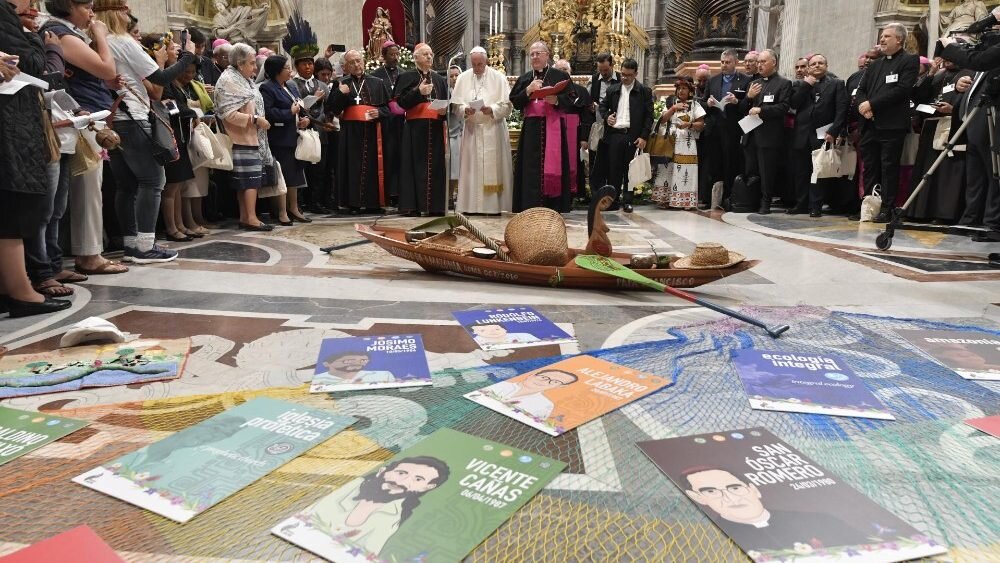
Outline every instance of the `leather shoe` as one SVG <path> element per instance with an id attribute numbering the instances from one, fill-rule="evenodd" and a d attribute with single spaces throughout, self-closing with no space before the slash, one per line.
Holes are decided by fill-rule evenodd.
<path id="1" fill-rule="evenodd" d="M 758 214 L 763 215 L 767 215 L 771 213 L 771 211 L 770 206 L 764 205 L 763 205 L 758 209 Z"/>
<path id="2" fill-rule="evenodd" d="M 805 209 L 795 208 L 794 207 L 786 210 L 785 213 L 791 215 L 805 214 L 807 212 Z"/>
<path id="3" fill-rule="evenodd" d="M 261 232 L 267 232 L 273 230 L 273 226 L 266 223 L 262 223 L 258 225 L 252 225 L 243 223 L 239 223 L 239 228 L 242 230 Z"/>
<path id="4" fill-rule="evenodd" d="M 297 216 L 293 214 L 289 214 L 289 216 L 292 222 L 305 223 L 312 223 L 312 220 L 304 216 Z"/>
<path id="5" fill-rule="evenodd" d="M 879 212 L 879 213 L 873 221 L 875 223 L 888 223 L 890 219 L 890 212 L 885 210 Z"/>
<path id="6" fill-rule="evenodd" d="M 988 256 L 989 264 L 992 268 L 1000 269 L 1000 253 L 990 253 Z"/>
<path id="7" fill-rule="evenodd" d="M 72 303 L 67 300 L 46 297 L 44 301 L 39 303 L 21 301 L 8 297 L 5 297 L 5 306 L 8 312 L 10 318 L 16 318 L 51 313 L 67 309 L 71 307 Z"/>
<path id="8" fill-rule="evenodd" d="M 633 212 L 633 208 L 632 204 L 626 203 L 622 204 L 622 209 L 624 213 L 631 213 Z"/>
<path id="9" fill-rule="evenodd" d="M 812 211 L 809 213 L 809 217 L 814 218 L 822 217 L 822 212 L 818 211 Z"/>

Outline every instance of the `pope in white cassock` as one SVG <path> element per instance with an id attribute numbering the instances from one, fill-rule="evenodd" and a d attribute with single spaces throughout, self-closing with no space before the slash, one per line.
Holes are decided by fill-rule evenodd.
<path id="1" fill-rule="evenodd" d="M 470 54 L 470 69 L 463 72 L 457 79 L 452 98 L 452 111 L 464 118 L 464 128 L 461 143 L 457 211 L 463 213 L 497 214 L 512 209 L 512 191 L 513 179 L 511 150 L 506 120 L 512 109 L 509 99 L 509 84 L 505 75 L 487 66 L 487 53 L 482 47 L 475 47 Z"/>

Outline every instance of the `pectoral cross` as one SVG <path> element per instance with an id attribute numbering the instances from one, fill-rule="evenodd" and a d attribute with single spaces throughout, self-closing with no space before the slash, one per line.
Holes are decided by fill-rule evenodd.
<path id="1" fill-rule="evenodd" d="M 361 99 L 360 92 L 359 94 L 355 96 L 354 100 L 356 104 L 360 105 L 361 103 Z"/>

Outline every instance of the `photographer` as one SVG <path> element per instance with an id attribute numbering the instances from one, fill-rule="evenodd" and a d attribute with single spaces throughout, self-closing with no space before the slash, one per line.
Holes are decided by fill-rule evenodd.
<path id="1" fill-rule="evenodd" d="M 967 140 L 966 171 L 966 209 L 959 224 L 974 225 L 981 223 L 990 230 L 974 236 L 972 240 L 978 242 L 1000 242 L 1000 186 L 993 172 L 990 143 L 988 113 L 985 109 L 972 116 L 966 130 Z M 978 71 L 973 77 L 960 79 L 955 88 L 961 94 L 953 114 L 953 131 L 968 117 L 985 99 L 997 103 L 993 86 L 1000 77 L 1000 44 L 995 44 L 983 49 L 971 49 L 955 38 L 948 37 L 940 40 L 943 58 L 963 68 Z M 995 8 L 991 14 L 994 24 L 1000 17 L 1000 8 Z"/>

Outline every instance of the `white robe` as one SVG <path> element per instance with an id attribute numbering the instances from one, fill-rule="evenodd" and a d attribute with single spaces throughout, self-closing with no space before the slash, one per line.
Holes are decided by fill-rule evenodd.
<path id="1" fill-rule="evenodd" d="M 490 107 L 493 113 L 492 117 L 479 112 L 465 120 L 460 153 L 460 170 L 457 203 L 457 211 L 461 213 L 480 213 L 495 214 L 512 209 L 512 190 L 513 182 L 512 157 L 509 136 L 505 120 L 510 115 L 512 108 L 509 98 L 509 86 L 506 76 L 488 66 L 483 76 L 478 80 L 472 69 L 466 70 L 458 77 L 452 99 L 452 111 L 462 117 L 469 103 L 478 98 L 483 100 L 485 105 Z"/>

